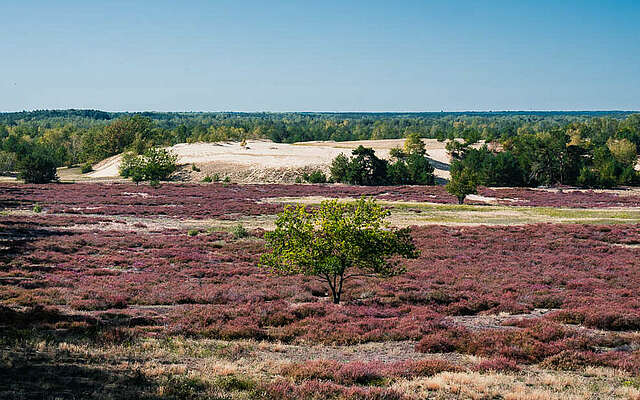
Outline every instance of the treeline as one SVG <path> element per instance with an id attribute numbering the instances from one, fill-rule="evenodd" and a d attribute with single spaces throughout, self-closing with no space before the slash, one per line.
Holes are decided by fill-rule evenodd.
<path id="1" fill-rule="evenodd" d="M 281 142 L 320 140 L 338 141 L 401 138 L 411 135 L 442 140 L 462 139 L 466 143 L 485 141 L 506 150 L 505 154 L 489 150 L 451 149 L 460 161 L 453 168 L 477 168 L 483 184 L 540 185 L 559 183 L 603 186 L 632 183 L 634 178 L 623 158 L 615 156 L 612 148 L 634 144 L 637 153 L 640 142 L 640 115 L 626 112 L 481 112 L 455 113 L 135 113 L 112 113 L 95 110 L 44 110 L 30 112 L 0 113 L 0 171 L 14 171 L 36 159 L 60 166 L 91 164 L 113 155 L 130 150 L 140 155 L 148 148 L 186 142 L 237 140 L 260 138 Z M 510 171 L 510 176 L 495 172 Z"/>
<path id="2" fill-rule="evenodd" d="M 491 186 L 528 186 L 575 185 L 583 187 L 605 188 L 623 185 L 640 185 L 640 174 L 635 169 L 638 158 L 640 119 L 638 115 L 628 117 L 609 137 L 601 137 L 596 140 L 585 133 L 585 125 L 573 124 L 563 129 L 559 128 L 544 132 L 532 133 L 522 133 L 498 143 L 486 144 L 480 147 L 474 146 L 474 141 L 451 141 L 446 145 L 453 157 L 451 172 L 452 178 L 461 177 L 478 185 Z"/>

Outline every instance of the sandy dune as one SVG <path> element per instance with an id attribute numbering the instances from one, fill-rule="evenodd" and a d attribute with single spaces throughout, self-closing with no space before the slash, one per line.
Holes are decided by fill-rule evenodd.
<path id="1" fill-rule="evenodd" d="M 340 153 L 349 155 L 352 149 L 360 145 L 374 148 L 379 157 L 388 158 L 390 149 L 396 147 L 402 147 L 404 139 L 392 139 L 390 140 L 379 140 L 344 142 L 307 142 L 291 144 L 276 143 L 266 140 L 249 140 L 244 148 L 237 142 L 178 144 L 168 148 L 178 156 L 178 164 L 194 164 L 201 169 L 200 173 L 188 171 L 184 179 L 199 180 L 205 175 L 215 173 L 232 177 L 235 182 L 261 182 L 292 181 L 302 171 L 317 169 L 327 170 L 332 160 Z M 449 156 L 444 148 L 445 144 L 431 139 L 425 139 L 428 156 L 432 159 L 432 163 L 436 169 L 436 177 L 449 179 Z M 92 178 L 102 178 L 117 177 L 121 156 L 119 155 L 106 159 L 94 166 L 94 172 L 87 175 Z"/>

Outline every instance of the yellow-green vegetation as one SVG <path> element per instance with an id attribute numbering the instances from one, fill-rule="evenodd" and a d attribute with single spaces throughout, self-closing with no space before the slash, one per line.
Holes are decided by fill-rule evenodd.
<path id="1" fill-rule="evenodd" d="M 401 267 L 386 260 L 392 257 L 418 258 L 418 252 L 407 229 L 396 229 L 389 226 L 385 220 L 391 213 L 373 200 L 362 198 L 354 203 L 339 202 L 335 200 L 325 200 L 318 207 L 307 209 L 303 204 L 296 207 L 288 206 L 275 222 L 276 229 L 264 235 L 270 252 L 263 254 L 261 258 L 261 265 L 282 274 L 299 274 L 318 277 L 329 285 L 335 305 L 340 302 L 344 282 L 352 278 L 367 276 L 392 276 L 403 272 Z"/>
<path id="2" fill-rule="evenodd" d="M 246 340 L 225 341 L 174 336 L 160 339 L 140 339 L 111 343 L 97 343 L 78 337 L 59 338 L 30 334 L 22 338 L 21 351 L 13 351 L 11 341 L 4 342 L 0 367 L 13 374 L 27 368 L 35 369 L 37 373 L 29 373 L 29 380 L 16 376 L 12 387 L 3 394 L 23 398 L 35 395 L 46 398 L 46 392 L 85 394 L 86 398 L 105 399 L 120 398 L 175 399 L 269 399 L 268 388 L 278 382 L 289 381 L 290 366 L 304 366 L 310 360 L 334 359 L 340 367 L 357 363 L 396 362 L 393 348 L 399 345 L 387 343 L 372 343 L 348 346 L 315 346 L 293 345 Z M 460 355 L 451 365 L 459 365 L 459 371 L 446 371 L 415 377 L 391 377 L 380 382 L 406 399 L 435 398 L 439 399 L 484 398 L 529 399 L 581 399 L 585 398 L 636 399 L 640 396 L 640 379 L 618 370 L 592 367 L 578 368 L 574 371 L 558 371 L 529 366 L 518 372 L 473 371 L 472 365 L 483 360 L 477 357 Z M 404 357 L 421 357 L 425 360 L 444 360 L 444 354 L 422 355 L 409 350 Z M 376 390 L 373 386 L 355 386 L 365 390 Z M 38 355 L 38 364 L 32 364 L 30 357 Z M 397 351 L 406 351 L 402 346 Z"/>
<path id="3" fill-rule="evenodd" d="M 462 205 L 391 201 L 379 201 L 378 203 L 388 208 L 391 213 L 390 220 L 393 225 L 400 226 L 435 224 L 466 224 L 515 225 L 535 223 L 559 223 L 620 224 L 640 223 L 640 208 L 629 208 L 619 209 L 615 208 L 587 209 L 547 207 L 532 207 L 497 205 Z M 320 197 L 308 197 L 306 198 L 275 198 L 268 201 L 286 203 L 297 202 L 317 207 L 324 198 Z M 263 215 L 262 220 L 267 223 L 270 218 Z M 351 202 L 355 200 L 347 198 L 341 201 Z"/>
<path id="4" fill-rule="evenodd" d="M 545 207 L 525 207 L 493 205 L 482 206 L 464 205 L 442 205 L 438 204 L 389 202 L 384 204 L 392 208 L 392 217 L 397 221 L 402 221 L 410 225 L 412 221 L 416 224 L 435 223 L 497 224 L 502 225 L 508 225 L 547 222 L 552 223 L 589 223 L 593 224 L 640 223 L 640 209 L 580 209 Z"/>

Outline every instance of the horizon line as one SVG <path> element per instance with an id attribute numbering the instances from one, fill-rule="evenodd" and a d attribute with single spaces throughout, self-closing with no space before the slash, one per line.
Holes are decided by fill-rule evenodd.
<path id="1" fill-rule="evenodd" d="M 491 110 L 445 110 L 431 111 L 427 110 L 419 111 L 410 111 L 406 110 L 400 111 L 330 111 L 308 110 L 281 110 L 277 111 L 269 110 L 244 110 L 240 111 L 228 110 L 175 110 L 171 111 L 151 110 L 111 110 L 95 108 L 75 108 L 37 108 L 25 110 L 13 111 L 9 111 L 1 110 L 0 114 L 7 114 L 26 113 L 48 111 L 96 111 L 110 113 L 198 113 L 226 113 L 249 114 L 253 113 L 272 114 L 279 114 L 296 113 L 303 114 L 307 113 L 328 114 L 415 114 L 428 113 L 432 114 L 461 113 L 578 113 L 582 112 L 589 113 L 640 113 L 640 109 L 636 110 L 608 109 L 532 109 L 527 110 L 519 109 Z"/>

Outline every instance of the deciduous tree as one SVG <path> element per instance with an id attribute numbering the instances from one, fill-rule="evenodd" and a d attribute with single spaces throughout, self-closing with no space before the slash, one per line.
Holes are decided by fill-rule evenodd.
<path id="1" fill-rule="evenodd" d="M 390 213 L 374 201 L 362 198 L 354 203 L 343 203 L 335 200 L 322 202 L 319 207 L 309 209 L 303 205 L 286 207 L 283 213 L 277 218 L 275 230 L 265 234 L 267 246 L 271 251 L 261 256 L 261 265 L 281 274 L 302 274 L 316 277 L 328 284 L 334 304 L 340 303 L 344 283 L 356 277 L 367 276 L 390 276 L 403 272 L 403 268 L 389 260 L 392 256 L 400 256 L 415 259 L 418 255 L 408 229 L 392 229 L 384 220 Z"/>

